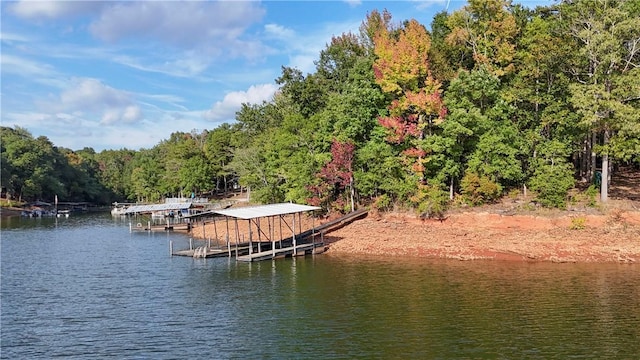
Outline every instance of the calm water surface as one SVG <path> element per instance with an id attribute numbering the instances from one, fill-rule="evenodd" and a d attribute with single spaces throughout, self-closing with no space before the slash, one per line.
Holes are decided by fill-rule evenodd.
<path id="1" fill-rule="evenodd" d="M 224 259 L 197 259 L 169 256 L 169 240 L 178 248 L 188 247 L 188 237 L 178 234 L 156 233 L 129 233 L 128 222 L 105 215 L 73 216 L 67 219 L 3 219 L 1 235 L 1 359 L 97 358 L 138 359 L 224 359 L 233 358 L 296 359 L 321 358 L 452 359 L 640 359 L 640 266 L 632 265 L 535 264 L 479 261 L 467 262 L 426 260 L 338 257 L 329 255 L 246 264 Z"/>

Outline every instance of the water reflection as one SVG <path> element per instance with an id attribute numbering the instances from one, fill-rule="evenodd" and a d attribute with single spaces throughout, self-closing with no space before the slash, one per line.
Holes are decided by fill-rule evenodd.
<path id="1" fill-rule="evenodd" d="M 516 263 L 483 261 L 466 262 L 395 258 L 354 258 L 325 255 L 246 264 L 230 259 L 196 259 L 168 256 L 168 245 L 171 240 L 179 247 L 188 247 L 188 236 L 170 233 L 129 233 L 128 224 L 110 217 L 62 218 L 58 223 L 34 222 L 3 228 L 1 240 L 2 358 L 98 357 L 137 358 L 403 358 L 613 358 L 634 359 L 640 351 L 640 267 L 636 265 Z"/>

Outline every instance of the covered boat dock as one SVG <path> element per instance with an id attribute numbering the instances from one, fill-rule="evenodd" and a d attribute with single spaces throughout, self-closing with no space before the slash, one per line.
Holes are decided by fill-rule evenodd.
<path id="1" fill-rule="evenodd" d="M 213 218 L 215 237 L 219 241 L 218 226 L 224 226 L 226 249 L 221 247 L 213 248 L 207 245 L 195 249 L 183 250 L 171 254 L 196 257 L 235 256 L 238 261 L 251 262 L 289 256 L 295 256 L 319 252 L 324 250 L 323 242 L 316 242 L 317 232 L 313 223 L 311 229 L 302 232 L 302 213 L 321 209 L 320 207 L 287 203 L 280 203 L 267 205 L 224 209 L 210 211 L 218 216 Z M 246 231 L 241 231 L 241 227 Z"/>

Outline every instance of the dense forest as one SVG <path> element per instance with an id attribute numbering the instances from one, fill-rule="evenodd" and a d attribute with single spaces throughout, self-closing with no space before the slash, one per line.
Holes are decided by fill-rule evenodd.
<path id="1" fill-rule="evenodd" d="M 397 205 L 415 209 L 423 216 L 439 215 L 454 203 L 484 204 L 507 194 L 527 192 L 545 207 L 565 207 L 569 191 L 579 184 L 599 183 L 600 199 L 606 202 L 610 175 L 619 166 L 640 166 L 640 1 L 605 0 L 567 0 L 551 6 L 530 9 L 502 0 L 470 0 L 465 7 L 452 13 L 438 12 L 429 27 L 414 20 L 395 21 L 387 10 L 367 13 L 358 33 L 335 36 L 319 54 L 314 73 L 304 74 L 296 68 L 283 67 L 281 76 L 275 80 L 281 89 L 270 102 L 243 105 L 236 115 L 236 121 L 211 130 L 174 133 L 151 149 L 94 151 L 91 147 L 76 151 L 55 146 L 45 137 L 35 138 L 23 127 L 1 128 L 2 189 L 14 199 L 52 201 L 54 194 L 67 201 L 88 201 L 107 204 L 113 201 L 152 201 L 193 192 L 206 195 L 239 186 L 250 189 L 251 201 L 264 203 L 286 201 L 319 205 L 329 211 L 345 212 L 361 204 L 383 209 Z"/>

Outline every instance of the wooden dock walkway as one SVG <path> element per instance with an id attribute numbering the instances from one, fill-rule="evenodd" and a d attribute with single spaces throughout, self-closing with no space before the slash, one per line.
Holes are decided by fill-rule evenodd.
<path id="1" fill-rule="evenodd" d="M 148 232 L 177 231 L 190 232 L 196 224 L 188 223 L 174 223 L 152 224 L 149 221 L 145 224 L 139 222 L 137 225 L 130 224 L 130 232 Z"/>
<path id="2" fill-rule="evenodd" d="M 258 252 L 237 257 L 237 261 L 250 262 L 296 256 L 302 256 L 310 254 L 319 254 L 325 251 L 324 243 L 313 243 L 309 244 L 304 244 L 277 249 Z"/>
<path id="3" fill-rule="evenodd" d="M 233 257 L 238 253 L 237 260 L 245 262 L 259 261 L 263 260 L 294 256 L 301 256 L 309 254 L 319 254 L 325 251 L 323 242 L 313 243 L 307 243 L 298 245 L 294 248 L 290 243 L 282 248 L 276 248 L 275 251 L 268 246 L 273 243 L 262 242 L 250 255 L 248 244 L 243 244 L 236 248 L 233 244 L 229 247 L 217 247 L 201 246 L 194 248 L 175 251 L 170 255 L 198 258 Z M 258 247 L 261 251 L 257 251 Z"/>
<path id="4" fill-rule="evenodd" d="M 177 256 L 182 256 L 198 258 L 204 258 L 225 257 L 234 256 L 236 252 L 235 247 L 230 249 L 217 248 L 205 246 L 202 246 L 192 249 L 179 250 L 171 254 Z M 238 248 L 238 253 L 248 253 L 248 247 Z"/>

